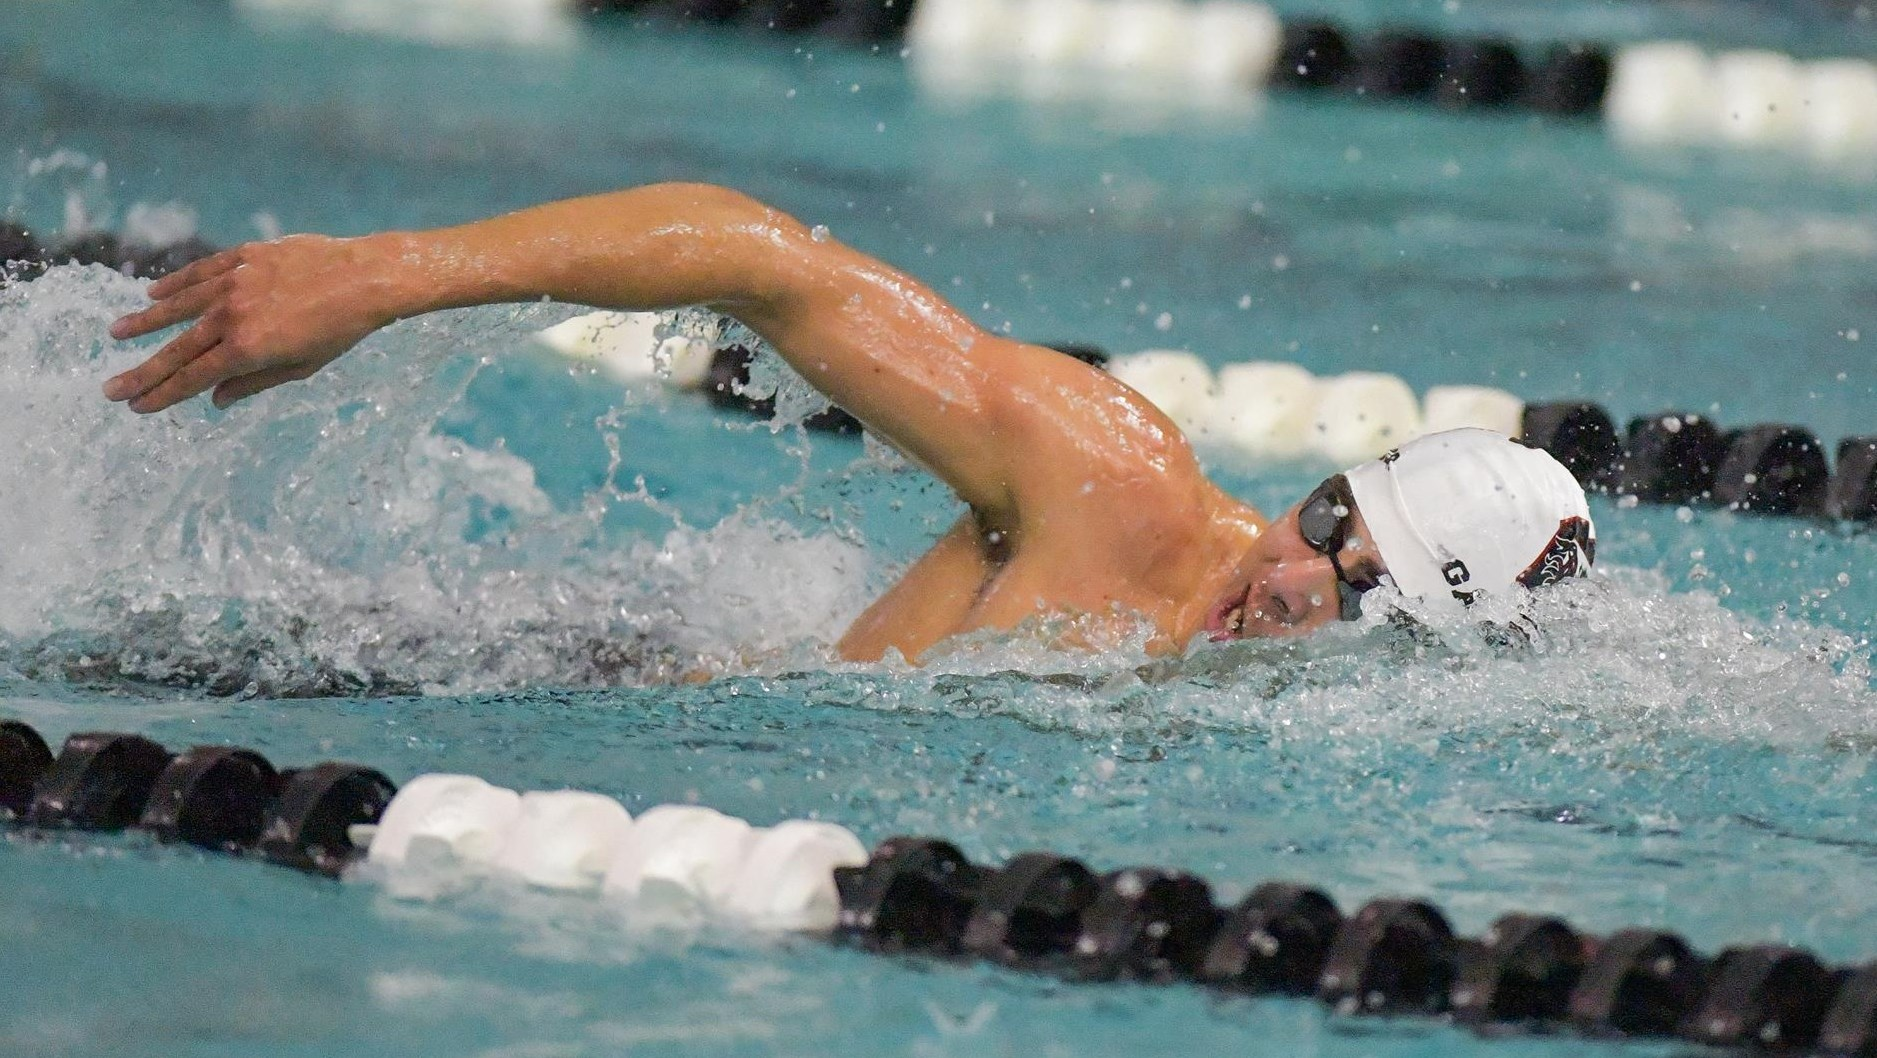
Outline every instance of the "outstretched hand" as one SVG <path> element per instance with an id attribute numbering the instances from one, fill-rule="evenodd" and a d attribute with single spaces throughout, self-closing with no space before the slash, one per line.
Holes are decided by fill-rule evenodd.
<path id="1" fill-rule="evenodd" d="M 107 380 L 103 395 L 140 413 L 155 413 L 211 389 L 213 403 L 222 408 L 275 386 L 311 376 L 394 317 L 384 309 L 382 259 L 365 240 L 299 235 L 263 243 L 249 243 L 202 259 L 150 285 L 151 307 L 116 320 L 110 335 L 121 341 L 194 321 L 138 367 Z"/>

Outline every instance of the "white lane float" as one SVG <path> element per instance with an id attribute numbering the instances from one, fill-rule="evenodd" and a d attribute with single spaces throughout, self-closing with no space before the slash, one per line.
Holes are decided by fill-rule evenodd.
<path id="1" fill-rule="evenodd" d="M 1085 64 L 1098 44 L 1103 26 L 1102 5 L 1095 0 L 1018 0 L 1012 15 L 1014 30 L 1009 44 L 1016 60 L 1024 64 L 1046 67 L 1070 67 Z"/>
<path id="2" fill-rule="evenodd" d="M 598 890 L 624 904 L 633 920 L 646 926 L 689 925 L 710 917 L 765 931 L 825 931 L 834 928 L 841 908 L 834 875 L 837 868 L 865 866 L 869 851 L 849 829 L 828 822 L 788 819 L 764 830 L 707 807 L 667 804 L 649 810 L 636 820 L 613 797 L 576 790 L 532 791 L 522 795 L 469 775 L 432 773 L 413 778 L 399 791 L 376 825 L 356 827 L 354 836 L 395 896 L 429 899 L 452 888 L 408 884 L 425 871 L 443 871 L 442 878 L 512 877 L 542 888 L 571 892 Z"/>
<path id="3" fill-rule="evenodd" d="M 1823 163 L 1877 159 L 1877 66 L 1857 59 L 1833 59 L 1802 63 L 1782 53 L 1764 50 L 1737 50 L 1710 56 L 1694 45 L 1678 41 L 1631 46 L 1617 53 L 1603 114 L 1618 139 L 1641 144 L 1691 144 L 1806 152 Z"/>
<path id="4" fill-rule="evenodd" d="M 1311 451 L 1318 395 L 1318 380 L 1307 370 L 1297 364 L 1267 361 L 1228 364 L 1219 370 L 1211 404 L 1198 433 L 1204 440 L 1233 447 L 1256 459 L 1296 459 Z"/>
<path id="5" fill-rule="evenodd" d="M 696 915 L 722 905 L 737 883 L 738 873 L 756 835 L 748 823 L 704 806 L 664 805 L 646 811 L 636 821 L 618 847 L 601 886 L 604 893 L 632 902 L 652 920 Z"/>
<path id="6" fill-rule="evenodd" d="M 1337 464 L 1350 465 L 1373 458 L 1421 434 L 1421 411 L 1413 390 L 1398 376 L 1377 372 L 1350 372 L 1320 381 L 1312 437 L 1314 450 Z"/>
<path id="7" fill-rule="evenodd" d="M 1134 98 L 1144 91 L 1154 98 L 1181 99 L 1205 106 L 1234 92 L 1251 99 L 1265 85 L 1281 45 L 1282 28 L 1272 10 L 1250 0 L 926 0 L 920 0 L 908 31 L 907 44 L 915 73 L 926 86 L 955 96 L 1014 91 L 1054 98 L 1069 94 Z"/>
<path id="8" fill-rule="evenodd" d="M 1715 76 L 1710 60 L 1699 47 L 1685 42 L 1661 42 L 1628 46 L 1617 53 L 1604 103 L 1605 119 L 1618 137 L 1633 142 L 1662 143 L 1701 141 L 1711 137 L 1714 122 Z"/>
<path id="9" fill-rule="evenodd" d="M 1772 51 L 1751 50 L 1722 53 L 1713 60 L 1716 111 L 1712 125 L 1721 140 L 1744 146 L 1776 146 L 1800 141 L 1805 134 L 1804 89 L 1799 64 L 1789 57 Z"/>
<path id="10" fill-rule="evenodd" d="M 833 928 L 841 911 L 833 874 L 835 868 L 862 866 L 868 861 L 868 851 L 851 831 L 832 823 L 791 820 L 758 832 L 722 905 L 725 911 L 754 928 L 788 931 L 825 931 Z"/>
<path id="11" fill-rule="evenodd" d="M 413 861 L 427 863 L 453 861 L 461 865 L 486 866 L 500 851 L 520 811 L 520 796 L 513 790 L 492 785 L 472 775 L 428 774 L 416 777 L 399 790 L 382 815 L 370 839 L 368 861 L 396 868 Z"/>
<path id="12" fill-rule="evenodd" d="M 1475 427 L 1491 430 L 1509 437 L 1516 437 L 1522 434 L 1524 402 L 1513 394 L 1492 387 L 1465 385 L 1429 387 L 1423 399 L 1424 410 L 1422 432 L 1429 433 L 1464 427 Z"/>
<path id="13" fill-rule="evenodd" d="M 713 351 L 706 336 L 666 335 L 666 317 L 659 313 L 601 311 L 576 316 L 537 333 L 536 339 L 560 355 L 576 361 L 591 362 L 617 380 L 631 384 L 663 378 L 681 388 L 698 388 L 707 378 Z"/>
<path id="14" fill-rule="evenodd" d="M 1108 72 L 1155 81 L 1179 81 L 1189 68 L 1190 24 L 1189 6 L 1177 0 L 1111 0 L 1106 4 L 1099 40 L 1092 57 L 1095 65 Z"/>
<path id="15" fill-rule="evenodd" d="M 573 7 L 564 0 L 234 0 L 233 9 L 241 16 L 266 28 L 276 22 L 320 22 L 347 32 L 379 35 L 447 46 L 480 46 L 504 44 L 534 47 L 571 45 L 578 37 Z"/>
<path id="16" fill-rule="evenodd" d="M 629 813 L 617 800 L 595 793 L 571 790 L 531 791 L 521 795 L 516 817 L 492 863 L 494 868 L 542 888 L 569 890 L 597 889 L 633 823 Z"/>
<path id="17" fill-rule="evenodd" d="M 1858 60 L 1834 60 L 1808 64 L 1802 69 L 1805 140 L 1814 155 L 1828 161 L 1877 156 L 1877 66 Z"/>
<path id="18" fill-rule="evenodd" d="M 1188 19 L 1187 70 L 1192 81 L 1215 91 L 1256 89 L 1267 82 L 1281 47 L 1282 27 L 1275 13 L 1263 5 L 1235 0 L 1205 0 L 1194 7 Z"/>
<path id="19" fill-rule="evenodd" d="M 1184 430 L 1194 429 L 1207 418 L 1212 401 L 1213 377 L 1210 367 L 1196 355 L 1182 350 L 1147 350 L 1112 361 L 1109 370 L 1112 375 L 1144 396 Z"/>
<path id="20" fill-rule="evenodd" d="M 937 66 L 977 64 L 985 55 L 1005 51 L 1014 28 L 1014 12 L 1006 0 L 920 0 L 915 9 L 906 37 L 910 57 L 918 64 L 930 63 Z"/>

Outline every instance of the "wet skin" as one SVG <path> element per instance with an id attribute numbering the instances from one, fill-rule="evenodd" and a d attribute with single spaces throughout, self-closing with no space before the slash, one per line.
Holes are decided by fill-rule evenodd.
<path id="1" fill-rule="evenodd" d="M 143 364 L 104 383 L 105 396 L 146 414 L 207 392 L 220 407 L 319 371 L 376 329 L 400 319 L 445 308 L 544 299 L 632 311 L 705 304 L 750 326 L 811 383 L 953 488 L 969 511 L 859 617 L 838 644 L 844 657 L 874 661 L 893 649 L 915 661 L 949 636 L 982 629 L 1012 629 L 1040 617 L 1073 616 L 1065 641 L 1095 642 L 1105 630 L 1151 624 L 1150 650 L 1176 654 L 1193 639 L 1302 634 L 1338 618 L 1335 570 L 1297 532 L 1295 509 L 1271 522 L 1206 479 L 1182 433 L 1143 397 L 1111 377 L 1066 356 L 983 331 L 919 281 L 733 191 L 702 185 L 658 185 L 542 206 L 454 228 L 347 239 L 299 236 L 232 248 L 151 285 L 152 306 L 117 321 L 110 333 L 123 340 L 186 324 Z M 1380 571 L 1357 515 L 1341 558 L 1345 571 L 1361 578 Z"/>

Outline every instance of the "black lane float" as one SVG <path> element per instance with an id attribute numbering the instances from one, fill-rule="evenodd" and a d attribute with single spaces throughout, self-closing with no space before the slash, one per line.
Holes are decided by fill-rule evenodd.
<path id="1" fill-rule="evenodd" d="M 299 870 L 337 876 L 360 855 L 348 836 L 351 825 L 375 823 L 397 788 L 378 771 L 347 764 L 323 763 L 310 768 L 278 772 L 260 753 L 236 747 L 199 746 L 177 755 L 141 735 L 110 732 L 73 733 L 54 757 L 35 730 L 15 720 L 0 721 L 0 810 L 30 832 L 143 830 L 162 842 L 182 842 L 230 854 L 255 854 Z"/>
<path id="2" fill-rule="evenodd" d="M 1838 444 L 1836 472 L 1828 465 L 1825 446 L 1808 428 L 1789 424 L 1761 424 L 1727 432 L 1703 416 L 1676 410 L 1635 418 L 1621 434 L 1607 411 L 1589 402 L 1557 402 L 1528 405 L 1523 412 L 1522 439 L 1553 454 L 1589 489 L 1652 504 L 1704 506 L 1746 513 L 1820 517 L 1836 521 L 1877 522 L 1877 437 L 1853 437 Z"/>
<path id="3" fill-rule="evenodd" d="M 1501 917 L 1479 938 L 1456 937 L 1442 911 L 1423 900 L 1374 899 L 1345 918 L 1321 891 L 1291 883 L 1266 883 L 1231 910 L 1210 907 L 1210 886 L 1190 875 L 1144 866 L 1096 877 L 1083 863 L 1051 853 L 1025 853 L 1001 869 L 973 865 L 955 846 L 934 838 L 900 837 L 881 843 L 865 867 L 835 869 L 844 909 L 834 939 L 872 952 L 946 959 L 975 958 L 1071 980 L 1190 982 L 1236 995 L 1312 995 L 1342 1015 L 1443 1017 L 1492 1037 L 1569 1031 L 1588 1038 L 1671 1039 L 1786 1054 L 1877 1055 L 1877 966 L 1833 969 L 1802 949 L 1776 945 L 1737 946 L 1706 959 L 1675 934 L 1638 927 L 1598 939 L 1553 916 L 1513 913 Z"/>
<path id="4" fill-rule="evenodd" d="M 1230 909 L 1216 906 L 1209 882 L 1181 871 L 1144 865 L 1100 874 L 1073 858 L 1043 851 L 1019 855 L 1001 868 L 973 864 L 953 843 L 931 837 L 894 837 L 876 847 L 865 865 L 833 869 L 841 909 L 831 941 L 891 956 L 981 960 L 1069 981 L 1187 983 L 1231 994 L 1313 996 L 1341 1015 L 1440 1017 L 1491 1036 L 1572 1031 L 1587 1037 L 1673 1038 L 1722 1047 L 1837 1056 L 1877 1056 L 1877 964 L 1833 969 L 1805 950 L 1781 945 L 1736 946 L 1706 959 L 1673 933 L 1627 928 L 1604 938 L 1585 935 L 1554 915 L 1503 915 L 1478 939 L 1456 935 L 1443 912 L 1425 900 L 1373 899 L 1345 918 L 1325 892 L 1289 881 L 1263 884 Z M 74 733 L 55 756 L 30 725 L 0 719 L 0 811 L 26 832 L 143 830 L 160 840 L 262 858 L 299 871 L 336 877 L 364 854 L 351 839 L 354 827 L 377 823 L 397 789 L 383 773 L 338 761 L 279 771 L 261 755 L 243 747 L 201 746 L 176 754 L 140 735 L 111 732 Z"/>

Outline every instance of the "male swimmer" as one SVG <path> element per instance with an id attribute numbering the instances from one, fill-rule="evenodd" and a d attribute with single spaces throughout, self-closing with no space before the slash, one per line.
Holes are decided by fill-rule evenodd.
<path id="1" fill-rule="evenodd" d="M 194 321 L 141 365 L 105 382 L 104 396 L 150 414 L 207 391 L 220 407 L 319 371 L 376 329 L 423 312 L 490 303 L 553 300 L 629 311 L 703 305 L 745 323 L 823 393 L 951 486 L 969 509 L 839 640 L 841 655 L 876 661 L 891 649 L 915 661 L 945 638 L 979 629 L 1008 630 L 1038 616 L 1152 625 L 1152 650 L 1178 654 L 1192 639 L 1295 635 L 1359 615 L 1363 593 L 1387 582 L 1409 597 L 1456 607 L 1483 593 L 1523 590 L 1588 571 L 1595 535 L 1579 483 L 1549 455 L 1480 429 L 1433 434 L 1330 479 L 1274 521 L 1225 493 L 1204 476 L 1185 437 L 1152 403 L 1116 380 L 1065 355 L 986 332 L 918 281 L 737 192 L 704 185 L 659 185 L 549 204 L 459 227 L 341 239 L 304 235 L 237 247 L 198 262 L 150 286 L 151 307 L 117 320 L 110 333 L 123 340 Z"/>

